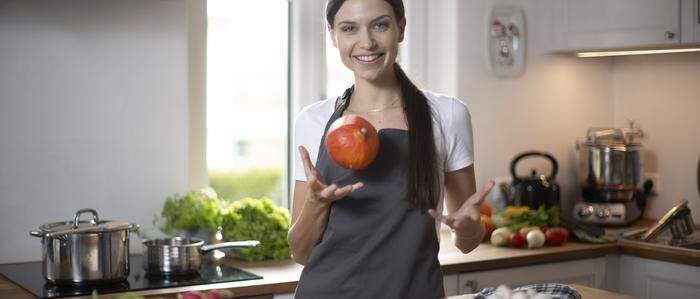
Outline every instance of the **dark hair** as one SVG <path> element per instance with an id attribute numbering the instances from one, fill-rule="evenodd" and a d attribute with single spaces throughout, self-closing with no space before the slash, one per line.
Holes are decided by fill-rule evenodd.
<path id="1" fill-rule="evenodd" d="M 398 63 L 394 63 L 394 71 L 405 102 L 404 109 L 408 123 L 409 137 L 409 170 L 407 176 L 408 181 L 406 187 L 407 200 L 413 204 L 416 208 L 423 211 L 432 208 L 436 208 L 439 195 L 439 187 L 436 151 L 433 132 L 432 119 L 432 113 L 426 97 L 407 76 Z M 328 0 L 326 8 L 326 19 L 330 27 L 333 28 L 335 17 L 345 0 Z M 405 18 L 403 0 L 385 0 L 393 9 L 397 23 Z"/>

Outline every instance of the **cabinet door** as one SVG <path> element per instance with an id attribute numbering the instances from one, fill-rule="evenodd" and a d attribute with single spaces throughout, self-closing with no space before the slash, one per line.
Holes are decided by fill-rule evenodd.
<path id="1" fill-rule="evenodd" d="M 681 27 L 682 38 L 681 43 L 700 43 L 700 0 L 681 0 L 681 15 L 682 29 Z"/>
<path id="2" fill-rule="evenodd" d="M 454 296 L 459 294 L 458 279 L 459 274 L 452 274 L 448 275 L 444 275 L 443 280 L 444 288 L 445 292 L 445 296 Z"/>
<path id="3" fill-rule="evenodd" d="M 507 285 L 511 288 L 530 284 L 552 282 L 567 284 L 575 283 L 597 288 L 603 288 L 605 279 L 606 262 L 605 258 L 595 258 L 574 261 L 553 263 L 539 265 L 484 271 L 463 273 L 459 275 L 459 294 L 468 294 L 478 292 L 484 288 L 497 286 L 503 284 Z"/>
<path id="4" fill-rule="evenodd" d="M 619 292 L 641 298 L 697 298 L 700 293 L 700 267 L 691 266 L 680 264 L 642 258 L 624 254 L 620 256 L 620 277 L 619 281 L 620 287 Z"/>
<path id="5" fill-rule="evenodd" d="M 553 27 L 554 49 L 566 50 L 606 49 L 617 48 L 631 48 L 643 46 L 655 46 L 680 44 L 681 36 L 680 32 L 681 20 L 680 8 L 681 0 L 611 0 L 568 0 L 563 1 L 549 2 L 555 6 L 549 8 L 555 21 L 549 25 Z"/>

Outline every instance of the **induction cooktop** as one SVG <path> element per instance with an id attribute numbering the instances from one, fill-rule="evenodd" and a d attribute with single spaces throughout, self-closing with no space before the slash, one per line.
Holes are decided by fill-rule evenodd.
<path id="1" fill-rule="evenodd" d="M 42 274 L 42 262 L 35 262 L 0 265 L 0 274 L 28 291 L 39 298 L 57 298 L 75 296 L 90 296 L 95 289 L 100 294 L 130 292 L 188 286 L 258 279 L 263 277 L 242 270 L 219 263 L 213 260 L 204 260 L 198 272 L 184 275 L 176 275 L 168 276 L 147 274 L 143 268 L 141 255 L 132 255 L 130 263 L 130 274 L 127 279 L 121 282 L 102 285 L 86 286 L 71 286 L 55 285 L 45 280 Z"/>

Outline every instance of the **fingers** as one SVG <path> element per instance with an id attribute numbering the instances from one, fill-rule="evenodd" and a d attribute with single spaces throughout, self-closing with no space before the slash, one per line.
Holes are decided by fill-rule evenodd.
<path id="1" fill-rule="evenodd" d="M 310 190 L 315 191 L 313 192 L 318 192 L 328 187 L 327 185 L 320 180 L 314 175 L 312 175 L 312 176 L 308 178 L 308 183 Z"/>
<path id="2" fill-rule="evenodd" d="M 476 193 L 469 198 L 465 203 L 466 204 L 467 203 L 473 205 L 480 206 L 484 201 L 492 189 L 494 187 L 495 183 L 494 181 L 489 181 L 491 182 L 487 183 L 482 191 Z"/>
<path id="3" fill-rule="evenodd" d="M 335 184 L 322 188 L 320 192 L 317 192 L 318 198 L 326 202 L 332 202 L 343 198 L 355 191 L 363 187 L 364 185 L 361 181 L 352 185 L 347 185 L 341 188 L 340 188 Z"/>
<path id="4" fill-rule="evenodd" d="M 305 173 L 308 181 L 312 176 L 318 176 L 315 168 L 312 163 L 310 159 L 310 156 L 307 149 L 303 146 L 299 146 L 299 151 L 302 158 L 302 161 L 304 165 Z"/>
<path id="5" fill-rule="evenodd" d="M 335 192 L 338 188 L 337 185 L 333 184 L 324 189 L 320 192 L 321 197 L 325 199 L 332 199 Z"/>
<path id="6" fill-rule="evenodd" d="M 454 224 L 455 220 L 453 217 L 440 214 L 436 210 L 432 209 L 429 209 L 428 212 L 432 217 L 447 225 L 452 228 L 454 228 Z"/>
<path id="7" fill-rule="evenodd" d="M 352 185 L 347 185 L 343 187 L 336 190 L 334 194 L 335 198 L 342 198 L 359 189 L 363 187 L 363 184 L 364 183 L 360 182 Z"/>

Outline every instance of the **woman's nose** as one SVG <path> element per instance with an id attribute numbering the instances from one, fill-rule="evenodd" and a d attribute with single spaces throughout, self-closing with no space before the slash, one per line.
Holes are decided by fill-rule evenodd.
<path id="1" fill-rule="evenodd" d="M 375 47 L 376 46 L 376 42 L 369 29 L 362 34 L 360 42 L 360 46 L 365 49 L 371 49 Z"/>

